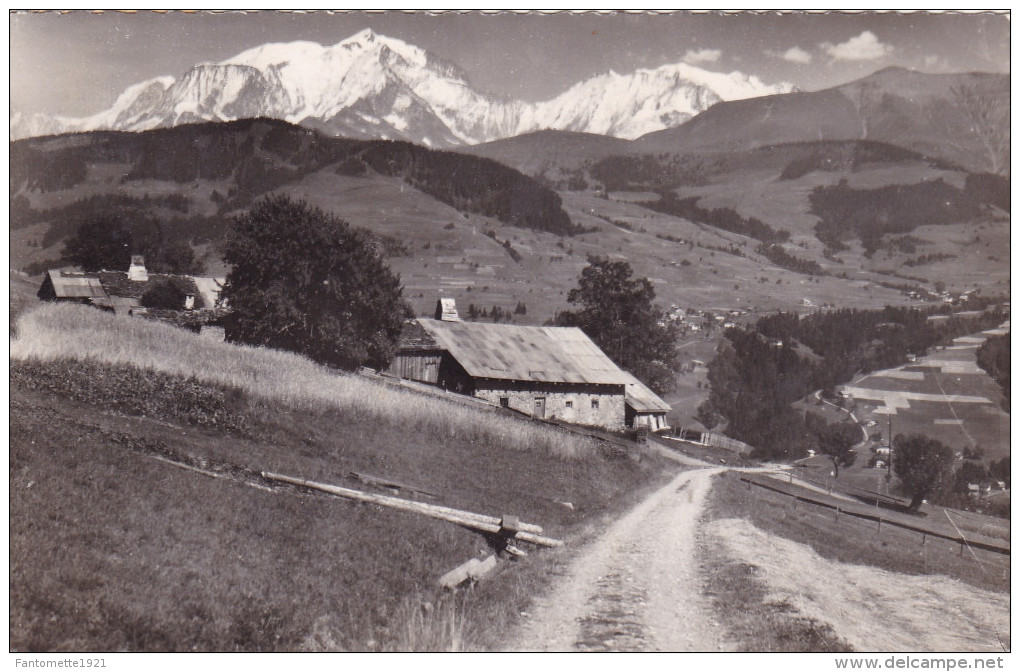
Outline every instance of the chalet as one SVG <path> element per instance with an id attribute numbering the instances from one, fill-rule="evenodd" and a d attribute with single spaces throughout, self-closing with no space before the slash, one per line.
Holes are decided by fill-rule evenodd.
<path id="1" fill-rule="evenodd" d="M 40 299 L 49 301 L 82 303 L 113 312 L 118 315 L 138 315 L 147 313 L 141 302 L 141 298 L 153 282 L 175 278 L 185 289 L 185 298 L 180 310 L 210 309 L 216 306 L 225 278 L 200 278 L 189 276 L 148 273 L 142 255 L 133 255 L 128 272 L 116 271 L 82 272 L 63 269 L 48 270 L 37 294 Z"/>
<path id="2" fill-rule="evenodd" d="M 458 393 L 471 395 L 536 418 L 561 420 L 572 423 L 620 431 L 627 426 L 644 426 L 654 430 L 666 427 L 666 414 L 671 408 L 630 374 L 620 369 L 579 328 L 523 326 L 460 321 L 451 302 L 441 301 L 437 306 L 437 319 L 418 319 L 408 324 L 398 353 L 388 370 L 391 374 L 407 379 L 432 384 Z"/>

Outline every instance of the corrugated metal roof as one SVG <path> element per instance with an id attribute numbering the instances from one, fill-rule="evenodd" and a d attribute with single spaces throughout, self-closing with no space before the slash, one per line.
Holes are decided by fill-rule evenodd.
<path id="1" fill-rule="evenodd" d="M 450 322 L 420 318 L 419 322 L 440 347 L 448 351 L 472 377 L 511 380 L 625 385 L 633 378 L 621 370 L 579 329 L 572 327 L 534 327 L 467 322 Z"/>
<path id="2" fill-rule="evenodd" d="M 98 278 L 94 276 L 88 276 L 77 274 L 65 274 L 59 270 L 50 270 L 49 275 L 55 294 L 56 298 L 106 298 L 107 294 Z"/>
<path id="3" fill-rule="evenodd" d="M 626 399 L 626 403 L 632 407 L 636 412 L 669 412 L 672 408 L 651 390 L 631 374 L 624 372 L 632 379 L 625 385 Z"/>

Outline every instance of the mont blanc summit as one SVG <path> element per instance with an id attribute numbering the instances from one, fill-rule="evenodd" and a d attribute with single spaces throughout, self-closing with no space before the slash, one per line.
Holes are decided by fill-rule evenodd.
<path id="1" fill-rule="evenodd" d="M 770 85 L 740 72 L 716 73 L 681 62 L 624 74 L 611 71 L 580 82 L 548 101 L 530 102 L 493 95 L 469 82 L 463 69 L 415 46 L 366 29 L 330 47 L 307 41 L 262 44 L 218 63 L 200 63 L 178 76 L 160 76 L 126 88 L 111 108 L 85 119 L 13 113 L 10 122 L 12 139 L 64 132 L 100 130 L 139 131 L 202 121 L 225 121 L 253 117 L 268 117 L 304 124 L 332 134 L 368 138 L 403 139 L 431 146 L 454 146 L 480 143 L 543 129 L 580 131 L 632 139 L 650 132 L 674 127 L 718 102 L 789 92 L 794 88 L 786 83 Z"/>

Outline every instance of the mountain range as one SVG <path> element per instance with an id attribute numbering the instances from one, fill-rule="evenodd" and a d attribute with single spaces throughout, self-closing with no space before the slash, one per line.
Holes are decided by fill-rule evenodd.
<path id="1" fill-rule="evenodd" d="M 331 134 L 355 138 L 406 140 L 432 147 L 455 147 L 491 141 L 546 129 L 573 131 L 632 139 L 679 125 L 717 103 L 791 92 L 795 89 L 788 83 L 767 84 L 743 72 L 716 73 L 681 62 L 621 75 L 611 71 L 578 83 L 548 101 L 530 102 L 492 95 L 473 86 L 462 69 L 417 47 L 366 29 L 330 47 L 307 41 L 264 44 L 217 63 L 200 63 L 178 77 L 160 76 L 126 88 L 110 109 L 84 119 L 13 112 L 9 125 L 12 139 L 81 131 L 106 130 L 140 131 L 205 121 L 227 121 L 252 117 L 268 117 L 300 124 Z"/>

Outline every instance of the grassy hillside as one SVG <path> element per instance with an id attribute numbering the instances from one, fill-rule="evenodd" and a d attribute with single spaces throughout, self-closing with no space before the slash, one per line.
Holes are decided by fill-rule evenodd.
<path id="1" fill-rule="evenodd" d="M 929 538 L 922 546 L 920 534 L 886 525 L 878 535 L 875 523 L 847 516 L 836 521 L 831 510 L 802 503 L 791 507 L 791 498 L 742 483 L 738 473 L 726 473 L 717 477 L 710 495 L 708 519 L 744 518 L 763 530 L 810 546 L 824 557 L 848 563 L 869 565 L 907 574 L 942 574 L 980 588 L 1004 592 L 1010 590 L 1009 556 L 977 550 L 979 561 L 966 551 L 960 556 L 958 543 Z M 998 545 L 1009 543 L 1008 521 L 971 513 L 954 515 L 954 520 L 967 538 Z M 929 517 L 898 516 L 905 523 L 929 528 L 950 535 L 957 534 L 940 507 L 926 505 Z M 838 504 L 848 510 L 857 510 L 867 513 L 868 508 L 859 503 L 839 500 Z M 803 492 L 808 496 L 824 500 L 825 496 L 815 492 Z M 791 490 L 790 486 L 765 479 L 767 483 Z M 883 510 L 882 515 L 897 519 L 897 514 Z"/>
<path id="2" fill-rule="evenodd" d="M 461 148 L 460 152 L 493 159 L 529 175 L 538 176 L 555 181 L 604 156 L 628 153 L 632 143 L 624 139 L 594 134 L 566 131 L 545 130 Z"/>
<path id="3" fill-rule="evenodd" d="M 516 227 L 533 228 L 568 236 L 574 229 L 555 192 L 511 168 L 489 159 L 433 150 L 401 142 L 335 139 L 283 122 L 263 119 L 217 124 L 198 124 L 138 133 L 101 132 L 31 139 L 12 143 L 9 184 L 12 203 L 11 229 L 16 230 L 42 223 L 48 224 L 40 245 L 50 247 L 72 233 L 82 217 L 124 208 L 156 217 L 176 239 L 196 244 L 220 239 L 229 214 L 249 206 L 256 198 L 319 171 L 352 176 L 382 175 L 401 179 L 409 186 L 461 211 L 485 215 Z"/>
<path id="4" fill-rule="evenodd" d="M 640 202 L 657 196 L 612 192 L 609 198 L 594 190 L 561 192 L 563 213 L 585 233 L 569 236 L 545 230 L 524 228 L 429 196 L 415 177 L 372 167 L 377 161 L 364 153 L 345 154 L 361 142 L 323 139 L 305 129 L 251 121 L 214 132 L 207 125 L 168 130 L 155 139 L 145 134 L 99 134 L 45 139 L 29 149 L 41 156 L 62 157 L 68 152 L 90 152 L 81 174 L 30 188 L 26 170 L 48 175 L 58 167 L 36 160 L 15 168 L 12 205 L 11 264 L 37 273 L 56 264 L 64 237 L 84 216 L 81 205 L 89 197 L 91 212 L 123 211 L 131 222 L 152 215 L 171 236 L 186 237 L 203 256 L 208 274 L 226 274 L 215 245 L 226 229 L 242 184 L 290 193 L 387 238 L 388 263 L 402 277 L 406 296 L 418 314 L 431 313 L 438 295 L 455 298 L 464 313 L 470 304 L 489 310 L 495 305 L 510 313 L 521 302 L 528 313 L 513 316 L 517 323 L 540 324 L 568 306 L 566 299 L 590 253 L 630 261 L 637 275 L 652 278 L 660 303 L 702 309 L 797 309 L 804 302 L 872 307 L 906 302 L 902 287 L 939 281 L 951 288 L 993 287 L 1008 280 L 1008 260 L 1001 250 L 1009 229 L 994 218 L 915 230 L 913 248 L 888 245 L 868 259 L 857 242 L 831 260 L 814 232 L 819 218 L 811 213 L 811 191 L 847 179 L 850 187 L 862 189 L 939 179 L 962 188 L 966 175 L 958 170 L 934 167 L 907 152 L 874 145 L 872 149 L 851 152 L 837 144 L 765 148 L 731 156 L 685 158 L 670 170 L 693 171 L 697 179 L 678 186 L 679 198 L 697 198 L 698 208 L 729 209 L 792 235 L 782 251 L 807 264 L 819 264 L 830 276 L 813 276 L 786 270 L 757 251 L 758 241 L 703 223 L 648 210 Z M 178 152 L 201 164 L 209 146 L 217 149 L 208 169 L 181 183 L 173 165 L 183 170 L 189 163 L 139 163 L 137 143 L 166 144 L 172 130 L 191 138 Z M 831 156 L 849 158 L 846 164 L 818 166 L 795 178 L 785 172 L 795 162 Z M 246 165 L 255 162 L 278 167 L 255 181 Z M 591 137 L 569 134 L 569 155 L 590 144 Z"/>
<path id="5" fill-rule="evenodd" d="M 922 154 L 951 162 L 974 172 L 1009 172 L 1009 74 L 981 73 L 934 75 L 897 68 L 887 68 L 855 82 L 817 92 L 800 92 L 719 103 L 679 127 L 649 134 L 634 141 L 635 152 L 736 152 L 774 144 L 820 140 L 871 140 L 891 143 Z M 984 123 L 975 123 L 975 114 L 987 100 L 992 105 L 979 115 Z"/>
<path id="6" fill-rule="evenodd" d="M 497 414 L 477 412 L 324 370 L 294 355 L 213 343 L 182 331 L 142 321 L 125 321 L 79 307 L 47 306 L 23 314 L 11 343 L 11 647 L 16 650 L 419 650 L 493 647 L 501 629 L 525 610 L 532 594 L 602 517 L 619 510 L 673 470 L 658 457 L 607 455 L 589 442 Z M 473 589 L 444 597 L 436 586 L 439 576 L 466 560 L 493 551 L 485 535 L 426 518 L 284 488 L 271 491 L 247 485 L 263 469 L 364 489 L 365 485 L 344 478 L 352 471 L 398 481 L 435 494 L 425 501 L 496 515 L 512 513 L 569 542 L 562 551 L 533 551 L 526 560 L 501 563 L 496 575 Z M 217 479 L 166 463 L 167 459 L 220 475 Z"/>

